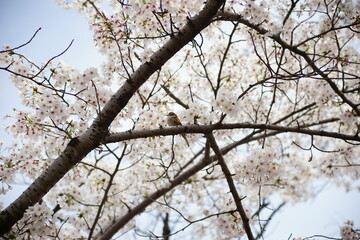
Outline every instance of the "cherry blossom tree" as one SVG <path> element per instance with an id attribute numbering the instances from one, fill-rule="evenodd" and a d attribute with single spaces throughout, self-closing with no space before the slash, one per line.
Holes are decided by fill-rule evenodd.
<path id="1" fill-rule="evenodd" d="M 334 0 L 293 0 L 289 1 L 225 0 L 190 1 L 186 0 L 119 0 L 115 1 L 87 0 L 57 1 L 64 8 L 75 8 L 88 20 L 96 47 L 107 59 L 101 66 L 89 68 L 82 72 L 60 60 L 62 54 L 71 50 L 71 43 L 63 52 L 44 63 L 37 63 L 21 54 L 22 47 L 31 43 L 37 32 L 21 46 L 5 46 L 0 53 L 0 69 L 7 72 L 21 94 L 26 110 L 14 110 L 15 123 L 7 127 L 16 140 L 11 147 L 2 147 L 0 159 L 1 194 L 6 194 L 15 176 L 21 174 L 33 179 L 33 183 L 12 203 L 0 213 L 1 236 L 7 239 L 21 238 L 28 239 L 109 239 L 129 232 L 152 239 L 187 238 L 221 239 L 232 238 L 261 239 L 272 217 L 285 203 L 304 201 L 317 195 L 314 189 L 317 181 L 324 181 L 349 189 L 360 187 L 353 183 L 360 178 L 360 80 L 360 56 L 355 47 L 360 35 L 360 3 L 356 1 Z M 359 239 L 360 233 L 351 219 L 338 229 L 343 239 Z M 183 125 L 168 128 L 166 120 L 167 112 L 176 112 Z M 271 196 L 278 196 L 284 203 L 275 206 L 271 201 Z M 185 133 L 190 146 L 182 139 Z"/>

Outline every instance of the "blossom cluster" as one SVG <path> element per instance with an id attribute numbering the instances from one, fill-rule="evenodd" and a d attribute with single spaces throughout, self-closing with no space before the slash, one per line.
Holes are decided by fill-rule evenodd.
<path id="1" fill-rule="evenodd" d="M 219 229 L 225 236 L 230 237 L 240 237 L 245 234 L 245 231 L 242 225 L 242 221 L 240 216 L 238 212 L 236 211 L 232 211 L 234 212 L 225 213 L 218 216 L 216 220 L 217 220 L 219 227 Z M 222 209 L 224 212 L 232 210 L 231 209 L 231 208 L 235 209 L 235 204 L 233 199 L 231 198 L 224 204 Z M 249 212 L 246 213 L 249 214 Z"/>
<path id="2" fill-rule="evenodd" d="M 257 149 L 255 150 L 241 162 L 237 165 L 237 174 L 240 181 L 244 181 L 246 184 L 250 184 L 253 186 L 257 186 L 269 184 L 274 184 L 280 175 L 280 171 L 281 165 L 277 162 L 279 162 L 279 157 L 277 153 L 272 151 L 269 147 L 265 149 Z"/>
<path id="3" fill-rule="evenodd" d="M 14 114 L 6 117 L 14 122 L 4 128 L 9 132 L 21 140 L 3 150 L 4 155 L 0 164 L 2 169 L 0 178 L 6 183 L 12 181 L 16 173 L 24 174 L 32 178 L 36 177 L 41 173 L 40 169 L 45 169 L 63 150 L 70 138 L 81 134 L 87 129 L 89 117 L 94 115 L 106 102 L 113 92 L 108 87 L 111 83 L 102 79 L 96 68 L 89 68 L 82 72 L 62 62 L 48 62 L 46 69 L 39 68 L 36 64 L 19 54 L 6 50 L 12 48 L 6 44 L 2 53 L 1 63 L 14 73 L 9 76 L 21 93 L 20 96 L 23 103 L 28 108 L 24 110 L 14 109 Z M 6 187 L 1 189 L 5 191 Z"/>
<path id="4" fill-rule="evenodd" d="M 318 130 L 343 136 L 356 136 L 360 121 L 349 101 L 358 106 L 359 53 L 349 43 L 351 39 L 360 39 L 352 33 L 360 4 L 353 1 L 348 5 L 341 1 L 312 1 L 302 1 L 292 9 L 289 1 L 231 0 L 221 10 L 241 15 L 254 28 L 242 26 L 235 21 L 213 22 L 145 82 L 135 93 L 110 126 L 109 134 L 125 131 L 155 129 L 167 126 L 166 115 L 171 111 L 176 112 L 183 124 L 209 125 L 225 117 L 223 123 L 244 123 L 258 127 L 212 131 L 232 173 L 236 185 L 245 199 L 247 216 L 259 209 L 259 192 L 263 199 L 278 193 L 284 201 L 303 201 L 314 195 L 313 181 L 324 180 L 350 187 L 359 177 L 359 146 L 306 134 L 292 134 L 298 130 Z M 6 128 L 17 140 L 10 148 L 1 148 L 0 165 L 1 193 L 6 193 L 16 174 L 24 174 L 34 179 L 61 153 L 70 139 L 82 134 L 120 86 L 126 81 L 131 82 L 131 76 L 141 64 L 146 64 L 150 57 L 203 7 L 203 1 L 152 1 L 148 0 L 110 1 L 102 12 L 102 1 L 61 1 L 61 5 L 76 9 L 87 18 L 97 49 L 107 58 L 99 68 L 90 67 L 81 71 L 61 61 L 53 61 L 38 65 L 20 54 L 10 51 L 11 47 L 6 45 L 0 55 L 0 64 L 12 73 L 10 77 L 20 92 L 22 101 L 27 109 L 14 109 L 13 122 Z M 112 144 L 102 144 L 65 175 L 61 181 L 44 197 L 44 202 L 29 209 L 20 223 L 33 236 L 56 236 L 60 238 L 86 238 L 91 231 L 100 232 L 112 222 L 123 216 L 152 193 L 168 187 L 174 179 L 203 159 L 207 141 L 202 134 L 187 134 L 191 147 L 187 146 L 181 136 L 156 136 L 145 139 L 134 139 Z M 169 211 L 186 219 L 193 219 L 193 209 L 199 210 L 206 218 L 211 211 L 216 211 L 210 219 L 216 226 L 220 238 L 241 236 L 245 233 L 233 199 L 226 197 L 229 192 L 222 172 L 215 159 L 209 166 L 187 178 L 174 190 L 168 192 L 152 209 L 160 212 Z M 349 221 L 341 230 L 344 240 L 359 237 Z M 273 39 L 275 34 L 291 47 L 286 48 Z M 292 49 L 307 54 L 313 63 L 294 53 Z M 46 205 L 60 208 L 54 216 Z M 120 231 L 125 232 L 136 224 L 132 222 Z M 264 125 L 279 126 L 278 130 L 268 129 Z M 258 34 L 257 28 L 265 29 L 267 34 Z M 281 127 L 288 127 L 292 132 L 284 133 Z"/>
<path id="5" fill-rule="evenodd" d="M 353 221 L 348 221 L 344 223 L 344 226 L 340 227 L 341 236 L 343 239 L 344 240 L 356 240 L 360 239 L 360 230 L 356 230 L 354 229 L 354 225 Z"/>
<path id="6" fill-rule="evenodd" d="M 21 225 L 20 234 L 24 239 L 26 238 L 43 239 L 57 236 L 54 226 L 57 221 L 56 216 L 49 208 L 46 204 L 42 203 L 42 204 L 38 203 L 33 206 L 29 207 L 26 211 L 23 217 L 19 222 L 19 227 Z M 9 239 L 18 234 L 18 233 L 7 232 Z"/>

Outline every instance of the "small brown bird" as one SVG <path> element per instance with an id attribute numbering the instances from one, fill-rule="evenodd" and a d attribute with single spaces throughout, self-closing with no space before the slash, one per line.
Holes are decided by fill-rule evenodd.
<path id="1" fill-rule="evenodd" d="M 182 124 L 178 117 L 177 116 L 174 112 L 169 112 L 167 116 L 167 122 L 169 126 L 181 126 Z M 184 133 L 180 135 L 185 139 L 185 140 L 188 146 L 190 146 L 188 141 Z"/>

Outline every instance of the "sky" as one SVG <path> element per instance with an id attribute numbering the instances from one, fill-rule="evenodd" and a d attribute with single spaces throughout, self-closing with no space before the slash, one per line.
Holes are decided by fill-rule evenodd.
<path id="1" fill-rule="evenodd" d="M 86 20 L 74 10 L 66 10 L 56 5 L 53 0 L 0 0 L 0 46 L 6 43 L 14 47 L 27 42 L 40 26 L 41 30 L 33 41 L 27 46 L 19 51 L 37 63 L 43 62 L 63 51 L 74 38 L 73 45 L 60 59 L 82 70 L 91 67 L 99 67 L 104 57 L 97 53 L 92 42 L 92 34 L 89 30 Z M 315 199 L 304 203 L 286 205 L 274 218 L 268 228 L 266 240 L 275 240 L 288 239 L 291 233 L 293 237 L 301 236 L 305 237 L 320 234 L 339 237 L 339 227 L 345 220 L 355 220 L 355 226 L 360 227 L 360 195 L 359 191 L 346 192 L 333 186 L 326 186 Z M 17 90 L 8 78 L 6 73 L 0 70 L 0 142 L 8 143 L 12 141 L 11 137 L 4 131 L 3 126 L 12 122 L 1 117 L 12 113 L 13 108 L 23 109 Z M 20 178 L 13 184 L 14 190 L 6 195 L 0 195 L 0 200 L 6 206 L 18 196 L 26 187 L 27 181 Z"/>
<path id="2" fill-rule="evenodd" d="M 76 10 L 67 10 L 60 7 L 52 0 L 0 0 L 0 46 L 6 43 L 13 47 L 18 46 L 26 42 L 31 38 L 38 28 L 41 28 L 36 37 L 31 43 L 20 50 L 21 53 L 27 56 L 32 60 L 38 63 L 42 63 L 65 50 L 74 38 L 74 42 L 69 50 L 59 58 L 81 70 L 94 66 L 98 66 L 102 62 L 103 58 L 93 47 L 92 38 L 92 34 L 88 28 L 86 19 L 81 16 Z M 19 108 L 21 101 L 16 90 L 13 85 L 7 78 L 7 73 L 0 71 L 0 108 L 1 114 L 0 125 L 3 125 L 2 115 L 11 114 L 13 108 Z M 0 141 L 6 135 L 2 128 L 0 131 Z"/>

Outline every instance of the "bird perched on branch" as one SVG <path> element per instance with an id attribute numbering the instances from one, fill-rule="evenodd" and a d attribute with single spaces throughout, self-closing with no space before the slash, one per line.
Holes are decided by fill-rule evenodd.
<path id="1" fill-rule="evenodd" d="M 181 126 L 182 124 L 178 117 L 177 116 L 174 112 L 169 112 L 167 116 L 167 122 L 169 126 Z M 190 146 L 188 141 L 185 135 L 185 133 L 182 133 L 181 135 L 185 140 L 188 146 Z"/>

